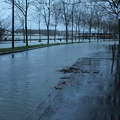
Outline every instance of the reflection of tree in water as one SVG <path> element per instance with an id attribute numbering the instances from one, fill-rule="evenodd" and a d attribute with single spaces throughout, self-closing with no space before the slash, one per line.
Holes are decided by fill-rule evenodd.
<path id="1" fill-rule="evenodd" d="M 113 94 L 112 95 L 112 99 L 113 103 L 112 101 L 113 105 L 116 105 L 114 106 L 118 105 L 117 106 L 120 105 L 120 46 L 115 46 L 112 51 L 114 51 L 113 54 L 113 55 L 112 69 L 110 70 L 114 71 L 112 70 L 114 65 L 113 64 L 116 64 L 116 72 L 115 76 L 114 89 L 115 87 Z"/>
<path id="2" fill-rule="evenodd" d="M 116 74 L 115 87 L 116 89 L 120 89 L 120 46 L 118 46 L 117 59 Z"/>
<path id="3" fill-rule="evenodd" d="M 112 48 L 112 62 L 111 71 L 111 75 L 113 73 L 113 69 L 115 60 L 117 57 L 118 53 L 117 49 L 117 45 L 116 44 L 112 45 L 111 49 L 110 47 L 109 49 L 111 50 Z"/>
<path id="4" fill-rule="evenodd" d="M 94 118 L 95 120 L 101 118 L 101 119 L 105 119 L 108 120 L 106 119 L 115 120 L 120 120 L 120 114 L 118 108 L 119 105 L 120 107 L 120 47 L 118 50 L 118 47 L 115 43 L 112 47 L 112 61 L 111 72 L 112 76 L 116 75 L 114 76 L 116 77 L 112 77 L 115 78 L 115 81 L 114 79 L 110 82 L 109 80 L 110 83 L 108 89 L 108 94 L 105 95 L 104 100 L 104 104 L 109 106 L 109 108 L 106 113 L 103 111 L 102 110 L 100 115 L 99 113 L 101 112 L 96 112 L 94 116 Z M 107 109 L 107 107 L 105 106 L 103 107 Z M 114 112 L 112 111 L 113 109 L 114 107 Z M 110 45 L 109 47 L 111 47 Z M 111 51 L 111 48 L 110 49 Z"/>

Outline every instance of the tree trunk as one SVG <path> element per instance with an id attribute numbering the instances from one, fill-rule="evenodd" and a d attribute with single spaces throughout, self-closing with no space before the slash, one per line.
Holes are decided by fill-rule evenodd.
<path id="1" fill-rule="evenodd" d="M 91 39 L 91 26 L 90 24 L 89 31 L 89 43 Z"/>
<path id="2" fill-rule="evenodd" d="M 41 42 L 41 31 L 40 24 L 40 20 L 39 22 L 39 42 Z"/>
<path id="3" fill-rule="evenodd" d="M 55 29 L 54 36 L 54 41 L 56 41 L 56 31 L 57 25 L 55 25 Z"/>
<path id="4" fill-rule="evenodd" d="M 84 23 L 83 30 L 83 37 L 82 35 L 83 38 L 83 42 L 85 38 L 85 25 Z"/>
<path id="5" fill-rule="evenodd" d="M 27 0 L 26 1 L 26 8 L 25 21 L 25 27 L 26 39 L 26 47 L 28 47 L 28 40 L 27 27 Z"/>
<path id="6" fill-rule="evenodd" d="M 76 40 L 78 35 L 77 28 L 77 24 L 76 26 L 76 31 L 75 36 L 76 34 L 75 38 L 75 42 Z"/>
<path id="7" fill-rule="evenodd" d="M 12 2 L 12 48 L 14 48 L 14 0 Z"/>
<path id="8" fill-rule="evenodd" d="M 49 46 L 49 25 L 47 25 L 47 43 Z"/>
<path id="9" fill-rule="evenodd" d="M 68 26 L 66 24 L 66 42 L 68 45 Z"/>
<path id="10" fill-rule="evenodd" d="M 78 22 L 78 26 L 79 34 L 79 41 L 80 43 L 80 38 L 81 34 L 80 29 L 80 24 Z"/>
<path id="11" fill-rule="evenodd" d="M 23 22 L 23 43 L 25 43 L 25 31 L 24 24 L 24 20 Z"/>
<path id="12" fill-rule="evenodd" d="M 72 7 L 72 44 L 73 42 L 73 23 L 74 25 L 73 21 L 74 23 L 73 18 L 73 4 Z"/>
<path id="13" fill-rule="evenodd" d="M 27 27 L 27 13 L 25 16 L 25 29 L 26 41 L 26 48 L 28 45 L 28 40 Z"/>

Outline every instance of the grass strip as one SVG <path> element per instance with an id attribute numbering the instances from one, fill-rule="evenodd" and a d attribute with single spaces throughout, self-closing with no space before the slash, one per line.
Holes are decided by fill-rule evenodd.
<path id="1" fill-rule="evenodd" d="M 22 46 L 11 48 L 4 48 L 0 49 L 0 53 L 4 53 L 2 54 L 9 53 L 16 52 L 28 50 L 38 48 L 51 47 L 49 46 L 63 45 L 68 43 L 54 43 L 52 44 L 44 44 L 34 45 L 26 46 Z M 73 43 L 69 43 L 67 44 L 71 44 Z"/>

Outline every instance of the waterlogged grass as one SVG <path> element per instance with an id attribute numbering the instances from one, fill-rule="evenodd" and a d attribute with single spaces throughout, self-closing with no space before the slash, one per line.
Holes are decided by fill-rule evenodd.
<path id="1" fill-rule="evenodd" d="M 2 54 L 7 53 L 16 52 L 28 50 L 38 48 L 48 47 L 53 46 L 67 44 L 65 43 L 54 43 L 52 44 L 45 44 L 35 45 L 31 45 L 27 47 L 25 46 L 16 47 L 12 48 L 4 48 L 0 49 L 0 53 L 4 53 Z"/>

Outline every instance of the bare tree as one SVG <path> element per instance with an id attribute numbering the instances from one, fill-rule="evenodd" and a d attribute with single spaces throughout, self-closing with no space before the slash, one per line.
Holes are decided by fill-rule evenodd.
<path id="1" fill-rule="evenodd" d="M 15 12 L 16 14 L 15 18 L 17 19 L 15 20 L 19 20 L 17 21 L 21 24 L 17 27 L 17 30 L 19 26 L 20 29 L 22 26 L 23 34 L 23 41 L 25 44 L 25 29 L 24 25 L 25 21 L 23 14 L 20 12 L 18 11 L 20 10 L 16 10 Z"/>
<path id="2" fill-rule="evenodd" d="M 10 3 L 12 6 L 12 48 L 14 48 L 14 24 L 15 26 L 14 21 L 14 10 L 15 0 L 5 0 L 6 3 Z"/>
<path id="3" fill-rule="evenodd" d="M 109 14 L 113 14 L 117 15 L 118 1 L 119 0 L 101 0 L 102 2 L 101 1 L 99 5 L 103 8 L 104 12 L 105 11 Z"/>
<path id="4" fill-rule="evenodd" d="M 49 37 L 50 33 L 49 32 L 50 25 L 52 12 L 52 6 L 54 2 L 54 0 L 42 0 L 42 6 L 43 12 L 42 10 L 42 15 L 44 19 L 45 24 L 47 28 L 47 44 L 49 44 L 49 39 L 50 41 Z"/>
<path id="5" fill-rule="evenodd" d="M 103 18 L 104 15 L 105 17 L 106 13 L 106 12 L 102 10 L 104 9 L 100 8 L 102 7 L 98 5 L 100 4 L 96 4 L 96 6 L 94 8 L 94 14 L 96 15 L 94 15 L 93 28 L 98 32 L 96 33 L 100 33 L 102 31 L 100 27 L 102 25 L 100 25 Z M 97 36 L 97 40 L 98 42 L 98 38 Z"/>
<path id="6" fill-rule="evenodd" d="M 11 20 L 10 22 L 11 16 L 7 16 L 7 17 L 3 15 L 0 19 L 0 41 L 3 40 L 7 40 L 8 37 L 11 33 Z M 1 13 L 1 15 L 2 15 L 2 14 Z"/>
<path id="7" fill-rule="evenodd" d="M 25 20 L 25 27 L 26 41 L 26 46 L 28 46 L 28 40 L 27 27 L 27 22 L 28 12 L 28 8 L 29 6 L 32 2 L 32 0 L 24 0 L 26 1 L 22 0 L 15 0 L 14 3 L 14 4 L 16 7 L 17 8 L 21 11 L 19 12 L 22 12 L 23 15 Z M 7 0 L 7 2 L 11 2 L 10 3 L 14 1 L 10 0 Z"/>
<path id="8" fill-rule="evenodd" d="M 42 1 L 38 0 L 36 0 L 35 2 L 34 0 L 34 5 L 33 5 L 35 9 L 35 13 L 34 11 L 35 15 L 33 16 L 35 20 L 38 24 L 39 32 L 39 42 L 41 42 L 41 26 L 40 28 L 41 24 L 41 20 L 42 10 L 42 5 L 43 5 Z"/>
<path id="9" fill-rule="evenodd" d="M 84 3 L 82 4 L 83 8 L 80 10 L 82 10 L 81 15 L 81 19 L 82 23 L 81 24 L 83 31 L 82 30 L 83 35 L 82 36 L 84 41 L 85 35 L 84 34 L 87 27 L 87 14 L 86 7 L 86 3 Z"/>
<path id="10" fill-rule="evenodd" d="M 41 26 L 40 28 L 41 24 L 41 15 L 42 14 L 38 13 L 37 18 L 36 18 L 38 23 L 39 31 L 39 42 L 41 42 Z"/>
<path id="11" fill-rule="evenodd" d="M 58 22 L 60 22 L 60 19 L 59 21 L 61 12 L 59 6 L 59 2 L 54 2 L 53 6 L 52 9 L 53 7 L 52 11 L 53 15 L 52 13 L 53 21 L 51 21 L 55 28 L 54 31 L 54 41 L 56 41 L 56 37 L 57 29 Z"/>
<path id="12" fill-rule="evenodd" d="M 12 48 L 14 48 L 14 2 L 16 1 L 12 0 Z"/>
<path id="13" fill-rule="evenodd" d="M 80 6 L 81 1 L 79 0 L 74 0 L 71 2 L 70 0 L 68 4 L 69 5 L 71 6 L 71 16 L 70 14 L 71 18 L 70 22 L 71 20 L 72 32 L 71 36 L 72 40 L 72 44 L 73 43 L 74 35 L 74 31 L 73 31 L 75 27 L 76 24 L 76 26 L 76 32 L 78 27 L 79 31 L 80 31 L 80 27 L 81 17 L 81 9 L 80 11 L 81 7 L 81 4 Z M 79 40 L 80 42 L 80 38 L 79 36 Z M 75 22 L 76 20 L 76 23 Z"/>
<path id="14" fill-rule="evenodd" d="M 94 10 L 96 3 L 91 0 L 90 1 L 88 5 L 88 9 L 87 7 L 88 11 L 87 16 L 87 20 L 89 32 L 89 43 L 91 39 L 91 31 L 93 26 L 93 22 L 95 17 L 95 11 Z"/>
<path id="15" fill-rule="evenodd" d="M 3 39 L 5 31 L 6 31 L 2 24 L 2 21 L 0 21 L 0 41 Z"/>
<path id="16" fill-rule="evenodd" d="M 66 39 L 66 43 L 68 43 L 68 35 L 69 37 L 68 31 L 68 27 L 70 23 L 71 18 L 71 14 L 69 5 L 63 0 L 61 0 L 59 4 L 59 6 L 61 10 L 60 18 L 64 25 L 65 25 Z M 69 2 L 68 1 L 68 3 L 69 3 Z"/>
<path id="17" fill-rule="evenodd" d="M 80 35 L 82 24 L 83 13 L 82 15 L 83 7 L 82 9 L 83 4 L 80 5 L 79 3 L 78 5 L 76 5 L 74 12 L 75 12 L 74 17 L 75 17 L 76 25 L 77 28 L 76 28 L 78 32 L 79 36 L 79 43 L 80 41 Z"/>

